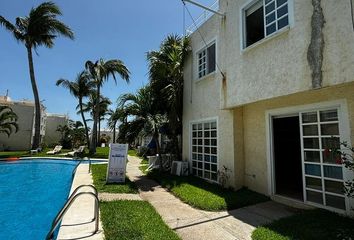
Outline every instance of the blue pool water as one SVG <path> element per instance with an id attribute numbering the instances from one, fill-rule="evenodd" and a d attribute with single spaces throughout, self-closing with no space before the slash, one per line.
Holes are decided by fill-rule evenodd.
<path id="1" fill-rule="evenodd" d="M 72 182 L 72 174 L 78 163 L 77 161 L 61 160 L 39 160 L 7 161 L 6 162 L 0 161 L 0 239 L 25 240 L 41 240 L 45 238 L 51 226 L 52 221 L 64 204 L 69 194 Z"/>

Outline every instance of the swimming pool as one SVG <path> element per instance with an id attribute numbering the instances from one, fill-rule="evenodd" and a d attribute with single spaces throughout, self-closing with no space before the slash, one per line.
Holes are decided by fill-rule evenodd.
<path id="1" fill-rule="evenodd" d="M 71 188 L 73 171 L 79 163 L 78 161 L 62 160 L 38 159 L 34 160 L 6 161 L 0 161 L 0 224 L 1 228 L 0 233 L 0 239 L 40 240 L 45 238 L 51 226 L 52 221 L 64 204 L 67 198 Z"/>

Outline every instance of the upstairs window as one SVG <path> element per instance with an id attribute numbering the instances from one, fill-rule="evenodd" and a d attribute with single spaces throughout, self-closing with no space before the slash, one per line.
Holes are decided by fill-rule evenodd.
<path id="1" fill-rule="evenodd" d="M 198 78 L 201 78 L 209 74 L 214 72 L 216 69 L 216 47 L 215 43 L 213 43 L 207 47 L 203 49 L 197 54 L 198 58 Z"/>
<path id="2" fill-rule="evenodd" d="M 244 48 L 245 48 L 275 33 L 285 27 L 289 25 L 289 0 L 256 0 L 253 4 L 249 6 L 244 9 Z"/>

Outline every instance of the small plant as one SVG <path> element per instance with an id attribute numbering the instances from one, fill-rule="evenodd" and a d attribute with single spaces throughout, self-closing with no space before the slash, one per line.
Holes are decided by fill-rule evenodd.
<path id="1" fill-rule="evenodd" d="M 226 188 L 229 180 L 230 178 L 230 174 L 232 171 L 224 165 L 223 165 L 222 169 L 217 171 L 219 182 L 223 188 Z"/>
<path id="2" fill-rule="evenodd" d="M 326 148 L 324 151 L 324 155 L 333 159 L 334 159 L 337 164 L 342 164 L 349 170 L 354 172 L 354 158 L 353 156 L 354 152 L 354 148 L 347 144 L 347 142 L 343 142 L 338 146 L 334 146 L 330 148 Z M 349 197 L 354 198 L 354 179 L 350 180 L 349 180 L 344 183 L 344 193 Z"/>

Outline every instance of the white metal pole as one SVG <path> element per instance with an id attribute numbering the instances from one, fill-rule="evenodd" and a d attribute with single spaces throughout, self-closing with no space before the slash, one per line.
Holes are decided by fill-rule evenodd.
<path id="1" fill-rule="evenodd" d="M 191 0 L 181 0 L 184 2 L 188 2 L 199 7 L 211 12 L 214 13 L 223 17 L 225 17 L 225 15 L 219 12 L 205 6 L 201 4 Z"/>

